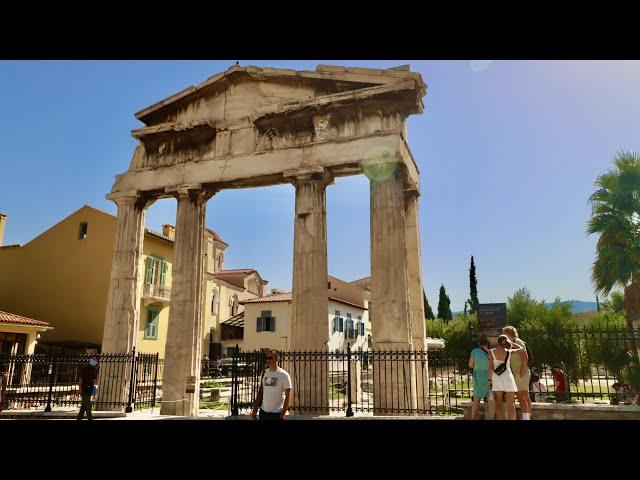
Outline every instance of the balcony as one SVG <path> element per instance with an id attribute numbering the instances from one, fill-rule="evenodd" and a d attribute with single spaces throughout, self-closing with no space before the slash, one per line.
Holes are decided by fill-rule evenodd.
<path id="1" fill-rule="evenodd" d="M 156 304 L 169 304 L 170 300 L 170 293 L 171 289 L 169 287 L 154 285 L 156 284 L 146 284 L 145 282 L 144 286 L 142 298 L 145 304 L 145 305 Z"/>

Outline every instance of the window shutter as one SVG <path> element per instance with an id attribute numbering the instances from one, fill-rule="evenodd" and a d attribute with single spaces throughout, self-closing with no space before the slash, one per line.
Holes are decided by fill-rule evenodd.
<path id="1" fill-rule="evenodd" d="M 334 334 L 337 330 L 337 318 L 335 317 L 333 318 L 332 327 L 332 331 Z"/>
<path id="2" fill-rule="evenodd" d="M 276 328 L 275 329 L 275 324 L 276 318 L 274 317 L 270 317 L 270 330 L 271 332 L 275 332 Z"/>
<path id="3" fill-rule="evenodd" d="M 161 263 L 160 285 L 161 286 L 165 286 L 166 276 L 168 266 L 167 262 L 163 260 Z"/>
<path id="4" fill-rule="evenodd" d="M 263 319 L 262 317 L 258 317 L 257 320 L 257 324 L 256 331 L 259 332 L 263 331 Z"/>
<path id="5" fill-rule="evenodd" d="M 146 268 L 145 283 L 150 284 L 152 283 L 153 273 L 153 258 L 151 257 L 147 257 L 146 262 Z"/>
<path id="6" fill-rule="evenodd" d="M 344 331 L 344 322 L 343 318 L 339 318 L 339 331 L 342 332 Z"/>

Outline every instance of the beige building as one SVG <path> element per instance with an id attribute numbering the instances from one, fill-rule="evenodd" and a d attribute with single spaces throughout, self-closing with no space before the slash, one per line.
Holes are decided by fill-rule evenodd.
<path id="1" fill-rule="evenodd" d="M 368 303 L 366 290 L 333 277 L 328 276 L 328 308 L 326 324 L 328 335 L 327 350 L 332 351 L 345 351 L 348 342 L 353 350 L 368 350 L 372 341 L 371 336 L 371 324 L 367 307 Z M 269 295 L 244 301 L 245 310 L 243 315 L 244 335 L 241 347 L 245 350 L 256 350 L 270 348 L 281 350 L 290 350 L 292 334 L 291 312 L 292 294 L 276 291 Z"/>
<path id="2" fill-rule="evenodd" d="M 24 245 L 0 246 L 0 308 L 47 322 L 54 328 L 43 333 L 37 350 L 57 353 L 99 351 L 102 344 L 117 217 L 86 205 Z M 140 262 L 141 282 L 140 319 L 136 342 L 137 351 L 164 355 L 171 298 L 174 226 L 164 224 L 162 234 L 146 229 Z M 237 270 L 224 271 L 224 251 L 228 246 L 213 229 L 206 232 L 205 269 L 207 273 L 203 288 L 206 292 L 202 338 L 205 345 L 204 353 L 219 350 L 219 323 L 241 310 L 240 300 L 259 296 L 267 282 L 262 280 L 254 269 L 251 274 L 237 274 Z"/>

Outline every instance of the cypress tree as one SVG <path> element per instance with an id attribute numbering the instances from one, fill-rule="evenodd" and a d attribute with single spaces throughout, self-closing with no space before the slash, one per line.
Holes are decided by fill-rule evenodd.
<path id="1" fill-rule="evenodd" d="M 469 313 L 472 314 L 477 312 L 479 300 L 478 299 L 477 285 L 476 270 L 473 256 L 471 256 L 471 263 L 469 271 L 470 290 L 469 309 Z"/>
<path id="2" fill-rule="evenodd" d="M 449 298 L 446 293 L 446 290 L 442 284 L 439 293 L 438 314 L 438 318 L 444 320 L 445 322 L 452 319 L 452 314 L 450 308 L 450 302 Z"/>
<path id="3" fill-rule="evenodd" d="M 425 291 L 423 289 L 423 298 L 425 317 L 427 319 L 433 319 L 435 318 L 432 310 L 428 302 Z"/>

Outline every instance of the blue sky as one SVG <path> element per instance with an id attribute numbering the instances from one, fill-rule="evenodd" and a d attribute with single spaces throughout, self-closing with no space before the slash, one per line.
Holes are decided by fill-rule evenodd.
<path id="1" fill-rule="evenodd" d="M 480 302 L 501 302 L 525 285 L 539 298 L 595 300 L 589 275 L 596 240 L 583 233 L 590 211 L 587 201 L 597 175 L 610 168 L 614 155 L 620 148 L 640 151 L 640 61 L 506 61 L 484 62 L 454 61 L 290 61 L 240 60 L 241 65 L 271 66 L 306 70 L 321 64 L 386 67 L 408 64 L 428 83 L 424 114 L 408 119 L 409 143 L 421 172 L 420 220 L 424 282 L 429 301 L 436 310 L 438 288 L 444 283 L 455 310 L 461 310 L 468 295 L 468 270 L 470 255 L 475 256 Z M 115 214 L 116 206 L 103 197 L 110 191 L 115 175 L 127 170 L 135 142 L 129 131 L 143 125 L 135 119 L 134 112 L 230 67 L 236 61 L 0 61 L 0 212 L 9 215 L 4 244 L 25 243 L 86 203 Z M 274 187 L 223 191 L 212 198 L 207 207 L 207 224 L 232 245 L 227 249 L 226 268 L 255 267 L 273 288 L 291 289 L 294 192 L 292 185 Z M 329 273 L 347 281 L 369 275 L 369 183 L 363 175 L 339 179 L 327 191 Z M 161 200 L 151 207 L 146 226 L 159 231 L 163 223 L 175 223 L 175 200 Z"/>

